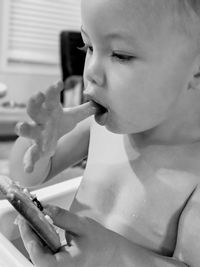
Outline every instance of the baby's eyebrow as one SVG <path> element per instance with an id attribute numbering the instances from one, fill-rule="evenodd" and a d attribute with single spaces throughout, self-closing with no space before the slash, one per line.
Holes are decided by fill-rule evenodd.
<path id="1" fill-rule="evenodd" d="M 111 39 L 110 40 L 116 39 L 117 40 L 124 41 L 131 47 L 133 47 L 139 51 L 141 50 L 141 47 L 136 39 L 133 35 L 126 31 L 122 30 L 117 30 L 119 31 L 116 31 L 105 33 L 104 38 L 108 39 L 107 40 Z M 89 39 L 89 36 L 86 31 L 83 27 L 83 24 L 80 29 L 81 33 Z"/>
<path id="2" fill-rule="evenodd" d="M 112 32 L 105 34 L 105 37 L 109 39 L 116 39 L 120 40 L 124 41 L 123 40 L 127 42 L 132 44 L 135 43 L 133 44 L 138 45 L 138 41 L 136 39 L 133 35 L 126 31 L 121 30 L 123 31 L 121 31 L 119 30 L 115 32 Z"/>
<path id="3" fill-rule="evenodd" d="M 105 37 L 111 39 L 122 39 L 126 38 L 127 40 L 129 39 L 133 40 L 131 39 L 136 39 L 131 35 L 126 33 L 128 32 L 123 31 L 119 32 L 117 31 L 115 32 L 105 33 Z M 82 25 L 80 29 L 81 33 L 82 33 L 87 36 L 89 36 L 86 31 L 83 27 Z"/>

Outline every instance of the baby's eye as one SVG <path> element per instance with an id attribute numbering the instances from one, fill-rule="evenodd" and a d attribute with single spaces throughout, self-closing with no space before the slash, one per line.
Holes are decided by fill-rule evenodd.
<path id="1" fill-rule="evenodd" d="M 112 57 L 117 59 L 119 61 L 124 62 L 128 62 L 134 59 L 135 59 L 135 57 L 131 55 L 123 54 L 115 52 L 113 52 L 112 55 Z"/>
<path id="2" fill-rule="evenodd" d="M 87 44 L 83 44 L 85 45 L 82 47 L 78 47 L 78 49 L 86 53 L 89 51 L 91 54 L 93 51 L 93 47 Z"/>

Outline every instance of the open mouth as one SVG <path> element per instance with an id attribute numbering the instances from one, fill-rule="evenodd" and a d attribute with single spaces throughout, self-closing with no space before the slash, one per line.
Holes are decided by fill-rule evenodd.
<path id="1" fill-rule="evenodd" d="M 107 108 L 98 102 L 97 102 L 95 98 L 91 96 L 86 94 L 85 96 L 85 100 L 88 101 L 89 101 L 93 104 L 96 109 L 95 118 L 96 122 L 100 124 L 101 125 L 105 125 L 106 123 L 110 112 L 109 112 L 108 108 Z"/>
<path id="2" fill-rule="evenodd" d="M 93 100 L 92 101 L 95 106 L 96 106 L 97 110 L 96 115 L 95 113 L 95 118 L 96 122 L 103 126 L 104 125 L 106 124 L 108 116 L 109 113 L 107 108 L 106 108 L 102 105 Z"/>
<path id="3" fill-rule="evenodd" d="M 108 110 L 102 105 L 98 103 L 93 100 L 92 101 L 93 103 L 97 109 L 97 111 L 96 115 L 103 115 L 103 114 L 108 112 Z"/>

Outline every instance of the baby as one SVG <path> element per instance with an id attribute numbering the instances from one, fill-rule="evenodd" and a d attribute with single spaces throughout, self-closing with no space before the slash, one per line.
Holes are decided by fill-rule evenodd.
<path id="1" fill-rule="evenodd" d="M 23 240 L 33 262 L 39 267 L 73 267 L 107 267 L 135 266 L 140 267 L 200 267 L 200 188 L 200 64 L 200 0 L 82 0 L 81 7 L 82 25 L 81 29 L 86 57 L 84 73 L 85 95 L 89 102 L 73 109 L 63 110 L 59 102 L 59 95 L 62 88 L 62 83 L 50 87 L 44 94 L 40 93 L 29 100 L 27 111 L 34 123 L 22 123 L 18 128 L 19 138 L 14 145 L 11 158 L 11 176 L 25 185 L 30 186 L 46 181 L 62 170 L 88 156 L 86 169 L 80 186 L 69 211 L 52 206 L 47 208 L 55 224 L 66 230 L 66 238 L 71 240 L 71 246 L 66 246 L 54 255 L 45 247 L 40 242 L 25 222 L 21 218 L 19 226 Z"/>

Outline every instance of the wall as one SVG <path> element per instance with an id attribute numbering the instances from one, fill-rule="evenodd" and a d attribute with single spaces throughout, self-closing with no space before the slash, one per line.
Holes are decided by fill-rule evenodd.
<path id="1" fill-rule="evenodd" d="M 10 73 L 0 70 L 0 82 L 1 82 L 5 83 L 8 87 L 8 93 L 6 97 L 2 100 L 10 99 L 8 100 L 13 100 L 19 102 L 26 102 L 29 97 L 35 92 L 40 91 L 38 90 L 43 90 L 48 87 L 48 85 L 52 84 L 60 79 L 60 74 L 56 75 L 43 75 L 33 74 L 17 73 L 13 73 L 15 72 Z M 3 21 L 2 17 L 3 7 L 3 1 L 0 1 L 0 33 L 3 31 Z M 2 38 L 1 33 L 0 36 L 0 52 L 2 49 Z M 0 60 L 2 60 L 1 55 L 0 56 Z"/>

